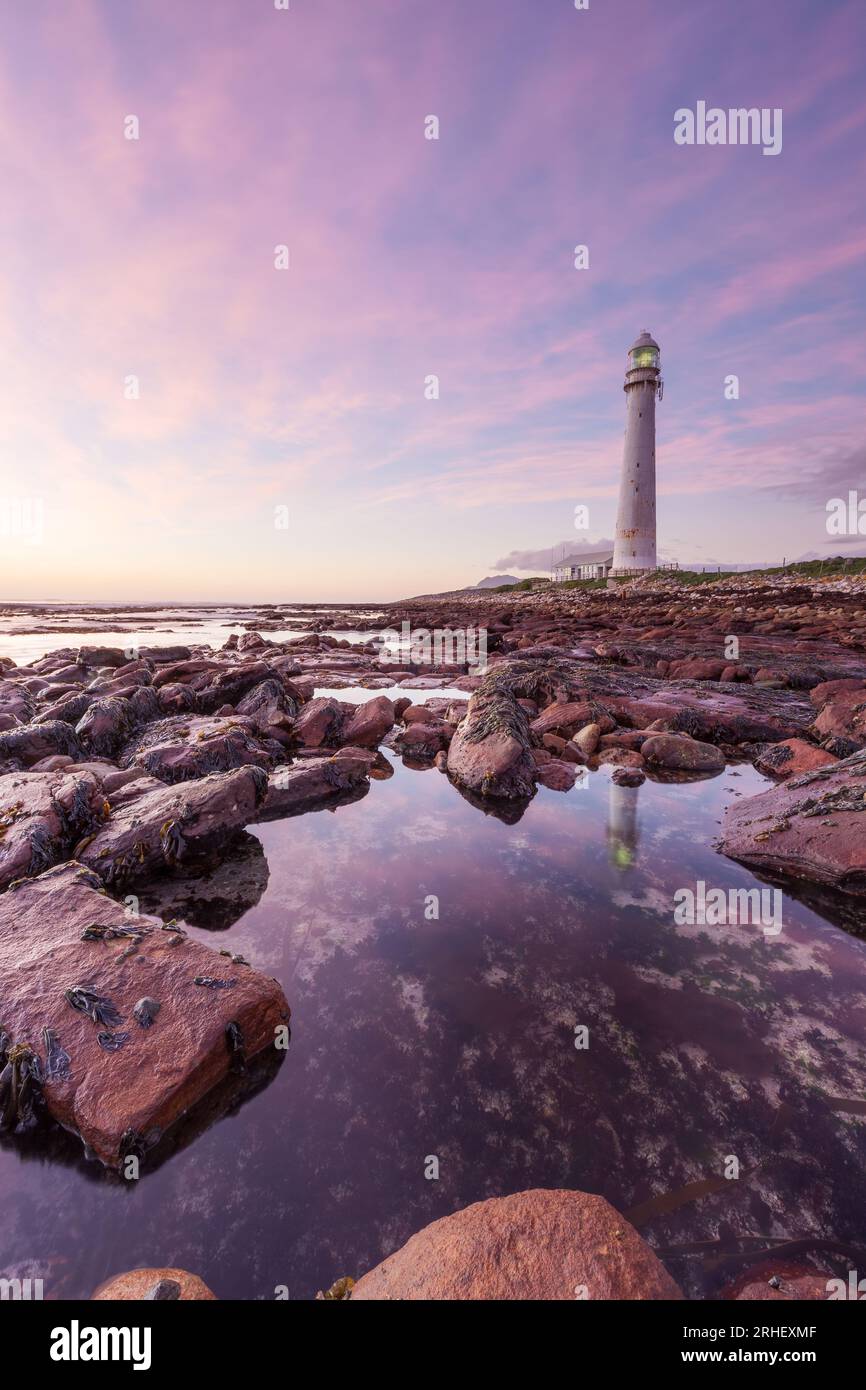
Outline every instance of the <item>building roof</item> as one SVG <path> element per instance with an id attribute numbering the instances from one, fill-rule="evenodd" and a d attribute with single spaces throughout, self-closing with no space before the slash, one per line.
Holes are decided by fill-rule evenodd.
<path id="1" fill-rule="evenodd" d="M 613 563 L 613 550 L 601 550 L 594 552 L 587 552 L 568 556 L 552 565 L 554 569 L 578 567 L 582 565 L 591 564 Z"/>
<path id="2" fill-rule="evenodd" d="M 642 330 L 640 334 L 636 339 L 629 349 L 629 353 L 641 347 L 651 347 L 660 351 L 659 345 L 647 330 Z"/>

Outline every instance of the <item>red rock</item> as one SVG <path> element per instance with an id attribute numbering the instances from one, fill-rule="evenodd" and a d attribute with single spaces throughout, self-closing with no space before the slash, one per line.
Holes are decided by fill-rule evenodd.
<path id="1" fill-rule="evenodd" d="M 214 772 L 222 772 L 245 766 L 256 766 L 269 770 L 284 757 L 283 745 L 259 733 L 251 718 L 233 716 L 229 719 L 195 716 L 188 718 L 178 716 L 151 724 L 142 735 L 128 743 L 123 751 L 121 760 L 169 784 L 200 778 Z"/>
<path id="2" fill-rule="evenodd" d="M 354 1300 L 405 1300 L 574 1301 L 577 1297 L 593 1300 L 680 1300 L 683 1294 L 653 1252 L 634 1228 L 601 1197 L 580 1192 L 537 1189 L 480 1202 L 430 1224 L 355 1284 L 350 1297 Z"/>
<path id="3" fill-rule="evenodd" d="M 761 772 L 780 780 L 795 776 L 838 761 L 832 754 L 804 740 L 795 738 L 768 745 L 757 759 L 755 765 Z"/>
<path id="4" fill-rule="evenodd" d="M 571 791 L 577 778 L 577 767 L 572 763 L 568 763 L 559 758 L 547 758 L 544 763 L 538 763 L 538 781 L 550 791 Z"/>
<path id="5" fill-rule="evenodd" d="M 306 759 L 298 764 L 277 769 L 269 775 L 266 795 L 257 819 L 267 819 L 302 813 L 328 803 L 343 794 L 366 784 L 375 758 L 370 750 L 344 748 L 331 757 L 318 757 Z"/>
<path id="6" fill-rule="evenodd" d="M 850 751 L 866 746 L 866 684 L 862 684 L 857 688 L 837 691 L 822 706 L 813 723 L 812 731 L 817 738 L 823 739 L 829 736 L 841 738 L 851 745 Z"/>
<path id="7" fill-rule="evenodd" d="M 147 1146 L 230 1073 L 226 1026 L 239 1023 L 247 1059 L 274 1045 L 277 1027 L 288 1020 L 289 1009 L 279 984 L 250 968 L 238 965 L 189 937 L 174 945 L 158 919 L 125 916 L 123 907 L 104 893 L 97 877 L 73 861 L 12 886 L 0 899 L 0 991 L 3 997 L 3 1024 L 12 1042 L 29 1041 L 45 1062 L 42 1029 L 51 1028 L 70 1059 L 69 1076 L 45 1080 L 43 1092 L 50 1114 L 67 1129 L 78 1134 L 105 1165 L 120 1166 L 127 1132 L 140 1136 Z M 112 1001 L 122 1018 L 119 1028 L 130 1033 L 129 1041 L 117 1051 L 106 1052 L 97 1043 L 98 1026 L 68 1004 L 63 991 L 82 984 Z M 131 956 L 122 942 L 81 941 L 82 932 L 93 923 L 150 927 Z M 155 998 L 162 1006 L 153 1026 L 144 1030 L 133 1018 L 133 1006 L 143 995 Z M 193 984 L 196 975 L 234 980 L 230 988 L 211 989 Z"/>
<path id="8" fill-rule="evenodd" d="M 58 720 L 39 724 L 24 724 L 0 734 L 0 762 L 7 759 L 15 761 L 23 767 L 30 767 L 47 757 L 58 754 L 70 756 L 77 761 L 83 755 L 73 729 L 67 723 Z"/>
<path id="9" fill-rule="evenodd" d="M 730 805 L 726 811 L 719 848 L 727 856 L 747 864 L 830 885 L 859 897 L 866 893 L 866 754 L 862 751 L 846 759 L 786 781 L 765 792 Z"/>
<path id="10" fill-rule="evenodd" d="M 592 722 L 598 724 L 600 728 L 607 722 L 592 703 L 584 702 L 554 703 L 548 706 L 531 724 L 532 733 L 540 740 L 545 733 L 556 733 L 568 737 Z M 613 720 L 609 720 L 608 729 L 612 730 L 614 726 Z"/>
<path id="11" fill-rule="evenodd" d="M 597 755 L 597 761 L 599 765 L 609 765 L 621 768 L 633 768 L 638 769 L 643 768 L 645 761 L 640 752 L 624 748 L 606 748 Z"/>
<path id="12" fill-rule="evenodd" d="M 325 744 L 337 742 L 344 717 L 350 707 L 331 697 L 317 697 L 304 704 L 295 723 L 294 734 L 296 739 L 307 748 L 318 748 Z"/>
<path id="13" fill-rule="evenodd" d="M 199 1276 L 180 1269 L 168 1267 L 138 1269 L 114 1276 L 100 1284 L 91 1296 L 91 1301 L 137 1301 L 151 1299 L 154 1291 L 161 1285 L 177 1286 L 176 1295 L 172 1288 L 164 1289 L 166 1296 L 175 1298 L 179 1301 L 198 1301 L 215 1300 L 216 1296 Z"/>
<path id="14" fill-rule="evenodd" d="M 432 722 L 425 723 L 409 723 L 396 739 L 396 746 L 402 752 L 421 758 L 432 758 L 447 746 L 449 731 L 444 722 Z"/>
<path id="15" fill-rule="evenodd" d="M 841 693 L 858 691 L 863 692 L 863 698 L 866 699 L 866 683 L 860 677 L 837 679 L 823 682 L 813 687 L 809 692 L 811 701 L 817 709 Z"/>
<path id="16" fill-rule="evenodd" d="M 535 766 L 528 743 L 528 724 L 523 739 L 510 732 L 507 726 L 495 727 L 481 738 L 476 736 L 473 727 L 472 701 L 466 718 L 457 728 L 448 750 L 448 771 L 463 786 L 481 796 L 521 797 L 531 795 L 535 785 Z"/>
<path id="17" fill-rule="evenodd" d="M 395 721 L 394 706 L 386 696 L 379 695 L 357 707 L 347 720 L 341 732 L 341 738 L 348 744 L 367 747 L 376 747 L 391 729 Z"/>
<path id="18" fill-rule="evenodd" d="M 129 804 L 112 807 L 108 820 L 89 841 L 77 847 L 77 857 L 109 884 L 145 880 L 195 856 L 220 848 L 253 819 L 267 792 L 267 775 L 261 768 L 248 766 L 147 792 Z"/>
<path id="19" fill-rule="evenodd" d="M 104 817 L 104 798 L 99 781 L 90 774 L 77 771 L 71 773 L 61 772 L 15 772 L 0 776 L 0 892 L 16 879 L 39 873 L 69 856 L 78 840 L 99 825 Z"/>
<path id="20" fill-rule="evenodd" d="M 698 772 L 723 770 L 725 766 L 725 757 L 719 748 L 681 735 L 669 734 L 658 734 L 644 740 L 641 751 L 644 760 L 648 765 L 667 769 Z"/>

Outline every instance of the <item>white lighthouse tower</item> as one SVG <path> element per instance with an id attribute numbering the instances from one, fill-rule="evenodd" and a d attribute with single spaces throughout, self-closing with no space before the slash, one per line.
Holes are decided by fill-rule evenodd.
<path id="1" fill-rule="evenodd" d="M 656 399 L 662 399 L 663 387 L 661 376 L 659 345 L 645 329 L 629 349 L 624 388 L 627 400 L 624 452 L 611 574 L 621 576 L 657 568 L 656 533 L 655 418 Z"/>

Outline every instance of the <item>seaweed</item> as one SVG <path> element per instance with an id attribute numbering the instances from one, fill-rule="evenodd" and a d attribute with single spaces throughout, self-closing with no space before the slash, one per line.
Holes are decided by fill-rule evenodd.
<path id="1" fill-rule="evenodd" d="M 94 1023 L 113 1027 L 122 1021 L 122 1017 L 108 997 L 101 996 L 86 986 L 76 985 L 64 991 L 64 996 L 73 1009 L 87 1015 Z"/>

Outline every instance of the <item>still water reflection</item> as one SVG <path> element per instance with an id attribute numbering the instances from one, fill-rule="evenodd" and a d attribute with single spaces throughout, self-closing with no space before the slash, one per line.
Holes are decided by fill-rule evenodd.
<path id="1" fill-rule="evenodd" d="M 713 1292 L 721 1280 L 688 1245 L 719 1238 L 824 1236 L 866 1245 L 866 1117 L 837 1103 L 866 1095 L 866 945 L 785 896 L 782 934 L 768 939 L 757 927 L 674 926 L 672 893 L 699 878 L 724 889 L 756 883 L 746 870 L 714 854 L 712 843 L 725 802 L 758 789 L 763 781 L 747 766 L 706 782 L 619 788 L 604 769 L 565 796 L 542 789 L 514 825 L 480 813 L 436 771 L 407 771 L 398 762 L 393 779 L 374 783 L 367 797 L 337 809 L 255 827 L 241 852 L 243 884 L 235 911 L 226 906 L 226 874 L 195 889 L 194 934 L 238 952 L 281 981 L 293 1010 L 293 1047 L 268 1086 L 136 1184 L 125 1184 L 82 1163 L 75 1149 L 9 1142 L 0 1151 L 0 1271 L 32 1261 L 54 1296 L 87 1296 L 104 1277 L 139 1264 L 176 1265 L 199 1272 L 222 1298 L 272 1298 L 277 1284 L 306 1299 L 344 1274 L 359 1275 L 429 1220 L 481 1198 L 535 1186 L 581 1188 L 601 1193 L 623 1211 L 722 1171 L 728 1155 L 739 1158 L 743 1176 L 700 1200 L 649 1214 L 642 1229 L 689 1292 Z M 438 1156 L 440 1181 L 425 1180 L 425 1159 Z M 589 1048 L 575 1049 L 575 1028 L 589 1028 Z"/>

